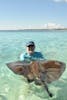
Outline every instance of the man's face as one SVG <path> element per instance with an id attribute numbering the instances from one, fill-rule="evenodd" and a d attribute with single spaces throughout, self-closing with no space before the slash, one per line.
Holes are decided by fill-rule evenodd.
<path id="1" fill-rule="evenodd" d="M 35 47 L 36 46 L 31 45 L 27 47 L 26 46 L 27 52 L 27 53 L 32 54 L 34 53 Z"/>

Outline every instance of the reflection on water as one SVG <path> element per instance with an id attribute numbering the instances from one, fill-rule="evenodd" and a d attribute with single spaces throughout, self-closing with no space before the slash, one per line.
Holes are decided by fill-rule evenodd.
<path id="1" fill-rule="evenodd" d="M 50 59 L 59 60 L 65 62 L 67 65 L 67 36 L 66 31 L 57 31 L 49 32 L 51 31 L 47 32 L 17 32 L 0 32 L 0 100 L 66 100 L 67 96 L 67 68 L 59 80 L 48 85 L 49 89 L 53 94 L 54 95 L 51 99 L 48 95 L 44 88 L 40 86 L 36 86 L 33 81 L 31 84 L 27 83 L 27 81 L 23 76 L 15 75 L 12 71 L 7 68 L 6 63 L 9 62 L 19 60 L 19 55 L 23 52 L 25 51 L 25 43 L 30 40 L 31 40 L 35 41 L 36 45 L 36 50 L 41 51 L 46 59 Z"/>

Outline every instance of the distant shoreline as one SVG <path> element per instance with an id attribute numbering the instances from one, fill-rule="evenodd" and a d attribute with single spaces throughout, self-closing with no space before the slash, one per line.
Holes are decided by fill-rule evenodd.
<path id="1" fill-rule="evenodd" d="M 6 32 L 4 31 L 9 32 L 9 31 L 12 32 L 16 32 L 14 31 L 18 32 L 20 31 L 21 32 L 38 32 L 42 31 L 40 32 L 45 31 L 55 31 L 56 30 L 63 31 L 67 30 L 67 28 L 63 29 L 24 29 L 12 30 L 0 30 L 0 32 Z"/>

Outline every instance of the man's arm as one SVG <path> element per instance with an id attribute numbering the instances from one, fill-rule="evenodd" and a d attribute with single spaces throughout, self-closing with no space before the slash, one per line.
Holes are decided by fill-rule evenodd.
<path id="1" fill-rule="evenodd" d="M 21 54 L 20 56 L 20 60 L 23 61 L 25 60 L 24 55 L 25 54 Z"/>

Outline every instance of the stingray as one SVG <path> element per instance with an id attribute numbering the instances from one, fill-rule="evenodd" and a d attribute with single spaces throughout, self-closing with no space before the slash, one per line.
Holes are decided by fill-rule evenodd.
<path id="1" fill-rule="evenodd" d="M 34 81 L 36 85 L 39 85 L 44 86 L 44 87 L 46 90 L 49 96 L 52 97 L 53 95 L 49 90 L 47 84 L 48 84 L 54 81 L 58 80 L 63 73 L 66 67 L 66 64 L 63 62 L 53 60 L 49 60 L 47 61 L 44 60 L 40 61 L 35 61 L 29 62 L 19 61 L 7 63 L 8 68 L 12 70 L 15 74 L 23 75 L 28 81 L 29 83 Z"/>

